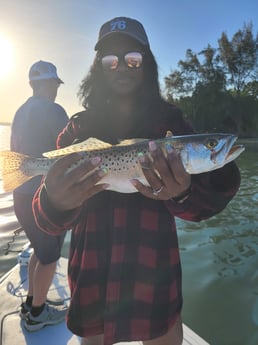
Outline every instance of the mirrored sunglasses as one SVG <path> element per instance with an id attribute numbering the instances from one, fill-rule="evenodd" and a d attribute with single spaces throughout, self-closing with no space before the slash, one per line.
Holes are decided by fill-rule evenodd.
<path id="1" fill-rule="evenodd" d="M 143 53 L 139 52 L 129 52 L 122 55 L 111 55 L 113 54 L 103 56 L 101 59 L 102 66 L 104 70 L 109 71 L 116 70 L 118 67 L 121 60 L 122 59 L 123 59 L 127 67 L 131 69 L 136 69 L 141 67 L 143 60 Z"/>

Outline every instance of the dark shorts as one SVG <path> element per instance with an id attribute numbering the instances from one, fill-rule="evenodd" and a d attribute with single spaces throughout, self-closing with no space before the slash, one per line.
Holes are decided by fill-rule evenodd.
<path id="1" fill-rule="evenodd" d="M 14 206 L 14 210 L 17 218 L 19 222 L 26 234 L 31 244 L 34 249 L 34 253 L 42 264 L 45 265 L 52 263 L 56 261 L 60 258 L 61 254 L 61 250 L 64 240 L 66 232 L 60 236 L 53 236 L 48 234 L 43 231 L 36 225 L 33 214 L 32 209 L 32 202 L 33 196 L 28 194 L 24 194 L 16 192 L 13 193 Z"/>

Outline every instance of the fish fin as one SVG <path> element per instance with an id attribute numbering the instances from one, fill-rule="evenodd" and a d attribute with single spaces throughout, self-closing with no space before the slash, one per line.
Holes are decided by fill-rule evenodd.
<path id="1" fill-rule="evenodd" d="M 140 138 L 135 138 L 131 139 L 119 140 L 119 144 L 115 145 L 116 146 L 126 146 L 135 144 L 145 141 L 149 140 L 150 139 Z"/>
<path id="2" fill-rule="evenodd" d="M 166 135 L 166 137 L 172 137 L 173 136 L 173 132 L 171 130 L 167 130 Z"/>
<path id="3" fill-rule="evenodd" d="M 112 147 L 112 145 L 103 141 L 99 140 L 95 138 L 88 138 L 88 139 L 80 143 L 74 144 L 61 149 L 51 151 L 43 153 L 43 156 L 49 158 L 53 158 L 70 154 L 70 153 L 79 152 L 90 151 L 101 150 L 106 149 Z"/>
<path id="4" fill-rule="evenodd" d="M 129 139 L 119 140 L 119 144 L 115 145 L 118 146 L 126 146 L 135 144 L 150 140 L 151 139 L 143 138 L 131 138 L 133 139 Z M 172 131 L 168 130 L 166 133 L 166 137 L 172 137 L 173 135 Z"/>
<path id="5" fill-rule="evenodd" d="M 29 176 L 24 173 L 24 169 L 21 167 L 26 159 L 30 157 L 16 152 L 10 151 L 0 151 L 0 175 L 3 181 L 3 187 L 5 192 L 9 192 L 13 190 L 33 177 L 34 176 Z"/>

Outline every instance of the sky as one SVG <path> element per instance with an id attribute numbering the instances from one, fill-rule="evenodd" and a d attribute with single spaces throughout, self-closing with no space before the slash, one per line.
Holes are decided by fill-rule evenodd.
<path id="1" fill-rule="evenodd" d="M 210 44 L 213 48 L 218 48 L 218 40 L 223 32 L 227 33 L 229 39 L 246 24 L 252 22 L 254 36 L 258 31 L 258 0 L 132 0 L 128 1 L 118 0 L 0 0 L 0 123 L 10 123 L 17 109 L 32 93 L 28 80 L 28 72 L 31 65 L 38 60 L 50 61 L 56 65 L 59 76 L 65 83 L 58 90 L 56 102 L 63 106 L 69 116 L 83 109 L 77 96 L 79 85 L 88 72 L 95 55 L 94 47 L 97 40 L 99 29 L 103 23 L 117 16 L 126 16 L 139 20 L 144 26 L 150 41 L 151 49 L 157 61 L 159 68 L 160 84 L 164 86 L 164 77 L 169 75 L 172 70 L 176 69 L 180 59 L 185 59 L 186 50 L 190 48 L 196 53 L 200 52 Z"/>

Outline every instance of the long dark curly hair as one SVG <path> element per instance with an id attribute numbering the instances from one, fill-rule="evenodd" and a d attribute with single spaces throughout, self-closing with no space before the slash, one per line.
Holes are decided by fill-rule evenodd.
<path id="1" fill-rule="evenodd" d="M 151 51 L 148 47 L 144 47 L 143 68 L 143 84 L 135 95 L 135 100 L 134 105 L 135 111 L 133 112 L 134 122 L 134 132 L 132 135 L 142 136 L 150 135 L 154 123 L 160 120 L 161 111 L 166 103 L 161 95 L 158 77 L 158 67 L 155 59 Z M 83 106 L 86 110 L 87 116 L 87 122 L 93 124 L 100 129 L 101 125 L 104 128 L 100 131 L 108 132 L 112 130 L 108 125 L 108 116 L 109 112 L 112 112 L 112 102 L 109 101 L 111 96 L 109 88 L 105 85 L 102 65 L 101 64 L 101 53 L 98 51 L 89 72 L 82 81 L 78 92 L 78 96 Z"/>

